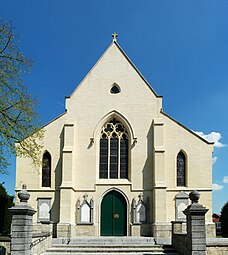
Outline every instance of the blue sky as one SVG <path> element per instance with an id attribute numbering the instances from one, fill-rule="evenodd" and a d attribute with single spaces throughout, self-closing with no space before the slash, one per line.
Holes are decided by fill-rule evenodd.
<path id="1" fill-rule="evenodd" d="M 117 41 L 158 94 L 163 96 L 163 110 L 189 128 L 199 132 L 207 138 L 216 142 L 216 146 L 213 155 L 214 160 L 213 169 L 213 211 L 219 213 L 222 206 L 228 199 L 228 126 L 228 0 L 217 1 L 207 0 L 194 1 L 184 0 L 145 0 L 117 0 L 113 1 L 105 0 L 89 1 L 69 0 L 65 1 L 55 0 L 9 0 L 1 2 L 1 17 L 7 20 L 12 19 L 16 31 L 20 37 L 20 47 L 25 55 L 33 59 L 34 63 L 31 74 L 25 76 L 25 81 L 29 90 L 38 101 L 37 109 L 43 124 L 53 119 L 64 111 L 64 100 L 75 88 L 95 63 L 112 40 L 111 35 L 115 30 L 119 35 Z M 14 194 L 15 168 L 15 159 L 11 158 L 12 165 L 9 169 L 10 175 L 0 175 L 0 182 L 5 181 L 5 186 L 10 194 Z"/>

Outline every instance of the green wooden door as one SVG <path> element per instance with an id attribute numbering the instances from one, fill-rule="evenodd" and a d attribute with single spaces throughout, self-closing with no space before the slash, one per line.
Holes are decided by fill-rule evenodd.
<path id="1" fill-rule="evenodd" d="M 120 193 L 115 191 L 112 191 L 107 194 L 104 197 L 101 204 L 101 235 L 104 236 L 124 236 L 126 235 L 127 213 L 127 207 L 126 202 L 124 198 Z"/>

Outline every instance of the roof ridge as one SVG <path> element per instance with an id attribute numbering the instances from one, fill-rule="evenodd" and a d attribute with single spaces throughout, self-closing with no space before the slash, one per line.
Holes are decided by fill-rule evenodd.
<path id="1" fill-rule="evenodd" d="M 162 110 L 159 112 L 173 121 L 177 124 L 179 125 L 188 131 L 192 134 L 200 139 L 204 142 L 208 144 L 209 144 L 213 145 L 214 143 L 215 142 L 210 142 L 205 139 L 197 134 L 193 131 L 178 121 L 176 120 L 172 117 L 166 113 Z"/>
<path id="2" fill-rule="evenodd" d="M 88 76 L 103 57 L 106 53 L 112 46 L 113 45 L 115 45 L 119 50 L 128 62 L 133 68 L 145 83 L 156 97 L 161 98 L 163 97 L 161 96 L 159 96 L 154 90 L 149 83 L 144 77 L 134 64 L 127 55 L 117 42 L 118 41 L 112 41 L 100 57 L 92 67 L 89 71 L 84 77 L 78 84 L 74 90 L 69 97 L 71 97 L 81 85 L 83 82 Z"/>

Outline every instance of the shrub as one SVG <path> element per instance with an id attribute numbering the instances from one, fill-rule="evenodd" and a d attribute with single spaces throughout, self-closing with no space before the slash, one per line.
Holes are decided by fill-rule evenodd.
<path id="1" fill-rule="evenodd" d="M 12 219 L 11 215 L 9 212 L 8 208 L 12 207 L 13 205 L 13 201 L 14 197 L 7 194 L 6 189 L 2 186 L 4 185 L 0 184 L 0 233 L 3 234 L 10 234 L 11 225 Z"/>
<path id="2" fill-rule="evenodd" d="M 228 201 L 223 207 L 221 211 L 221 225 L 222 237 L 228 237 Z"/>

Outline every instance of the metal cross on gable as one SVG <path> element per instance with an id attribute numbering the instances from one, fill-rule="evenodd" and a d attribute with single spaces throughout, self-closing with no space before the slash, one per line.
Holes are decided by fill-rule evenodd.
<path id="1" fill-rule="evenodd" d="M 118 35 L 115 31 L 112 35 L 113 39 L 113 42 L 116 41 L 116 40 L 118 36 Z"/>

